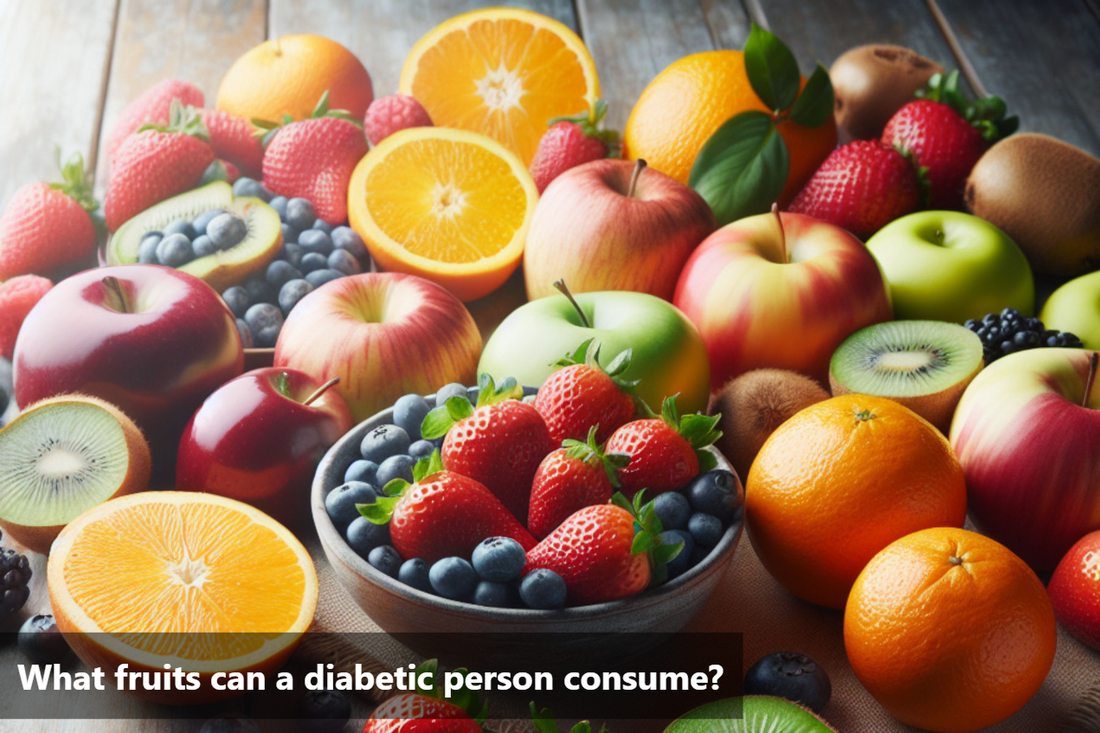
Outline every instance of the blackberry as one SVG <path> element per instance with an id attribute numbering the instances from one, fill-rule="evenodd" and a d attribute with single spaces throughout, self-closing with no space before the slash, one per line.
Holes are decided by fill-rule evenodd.
<path id="1" fill-rule="evenodd" d="M 22 609 L 29 596 L 29 584 L 32 574 L 28 559 L 14 550 L 0 547 L 0 620 L 12 615 Z"/>
<path id="2" fill-rule="evenodd" d="M 988 314 L 981 319 L 971 319 L 962 324 L 976 334 L 982 342 L 985 363 L 988 364 L 1003 356 L 1020 351 L 1041 347 L 1084 348 L 1081 341 L 1075 334 L 1047 329 L 1039 318 L 1025 317 L 1015 309 L 1006 308 L 999 314 Z"/>

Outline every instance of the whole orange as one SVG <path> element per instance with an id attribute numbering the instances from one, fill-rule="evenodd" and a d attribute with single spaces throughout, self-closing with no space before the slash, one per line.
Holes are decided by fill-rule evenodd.
<path id="1" fill-rule="evenodd" d="M 1024 562 L 1004 546 L 977 533 L 955 528 L 935 528 L 916 532 L 893 543 L 870 561 L 852 588 L 844 615 L 844 638 L 848 658 L 858 679 L 891 714 L 908 725 L 943 733 L 959 733 L 987 728 L 1015 713 L 1038 691 L 1053 663 L 1056 645 L 1056 623 L 1051 603 L 1040 580 Z"/>
<path id="2" fill-rule="evenodd" d="M 750 110 L 770 112 L 750 86 L 742 51 L 721 50 L 693 54 L 675 61 L 658 74 L 642 92 L 627 121 L 623 143 L 624 157 L 645 159 L 649 165 L 687 185 L 695 157 L 709 138 L 722 124 L 735 115 Z M 788 120 L 778 123 L 778 130 L 788 149 L 790 162 L 787 181 L 779 202 L 781 208 L 790 202 L 818 167 L 836 146 L 837 134 L 835 121 L 831 118 L 819 128 L 807 128 Z"/>
<path id="3" fill-rule="evenodd" d="M 321 36 L 302 34 L 270 39 L 248 51 L 236 60 L 222 80 L 217 97 L 217 108 L 247 120 L 255 119 L 280 121 L 285 113 L 297 120 L 309 117 L 325 91 L 329 91 L 329 108 L 346 110 L 361 120 L 373 98 L 371 78 L 363 65 L 354 54 L 338 42 Z"/>
<path id="4" fill-rule="evenodd" d="M 853 582 L 869 560 L 890 543 L 915 531 L 936 526 L 963 526 L 966 510 L 966 492 L 963 473 L 946 439 L 935 427 L 904 406 L 885 398 L 857 395 L 834 397 L 801 410 L 777 428 L 763 445 L 751 467 L 746 487 L 745 523 L 753 547 L 766 569 L 793 594 L 814 604 L 842 609 Z"/>

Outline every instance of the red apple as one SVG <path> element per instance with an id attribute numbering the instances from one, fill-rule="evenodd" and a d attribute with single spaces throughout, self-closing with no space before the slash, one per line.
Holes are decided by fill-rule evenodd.
<path id="1" fill-rule="evenodd" d="M 412 275 L 397 273 L 367 273 L 332 281 L 304 297 L 287 318 L 276 345 L 274 366 L 299 369 L 322 381 L 337 375 L 341 380 L 335 389 L 345 398 L 357 423 L 392 405 L 398 397 L 408 393 L 429 394 L 452 381 L 473 385 L 482 342 L 477 326 L 462 302 L 442 286 Z"/>
<path id="2" fill-rule="evenodd" d="M 332 388 L 335 380 L 324 383 L 299 370 L 272 367 L 250 371 L 224 384 L 206 399 L 186 426 L 179 447 L 175 489 L 213 493 L 252 504 L 287 525 L 308 514 L 308 493 L 316 467 L 324 453 L 354 425 L 346 401 Z"/>
<path id="3" fill-rule="evenodd" d="M 60 282 L 32 309 L 21 329 L 14 354 L 14 392 L 20 408 L 55 395 L 78 392 L 99 397 L 118 406 L 142 428 L 152 447 L 155 473 L 169 476 L 183 427 L 209 393 L 243 371 L 243 349 L 233 315 L 215 290 L 198 278 L 178 270 L 152 265 L 129 265 L 88 270 Z"/>
<path id="4" fill-rule="evenodd" d="M 1100 651 L 1100 531 L 1094 531 L 1084 536 L 1075 544 L 1058 564 L 1048 585 L 1048 591 L 1058 621 L 1068 632 L 1083 643 Z"/>
<path id="5" fill-rule="evenodd" d="M 884 279 L 873 257 L 856 237 L 840 228 L 803 215 L 770 213 L 741 219 L 723 227 L 706 239 L 695 251 L 680 276 L 673 301 L 696 325 L 707 347 L 711 365 L 711 382 L 714 389 L 744 372 L 764 367 L 797 371 L 828 385 L 829 358 L 842 341 L 859 328 L 892 319 L 891 306 Z"/>
<path id="6" fill-rule="evenodd" d="M 524 253 L 524 268 L 528 298 L 532 300 L 556 294 L 552 283 L 563 278 L 574 293 L 615 290 L 645 292 L 671 301 L 682 266 L 700 242 L 716 228 L 714 216 L 706 201 L 693 190 L 655 169 L 645 169 L 645 162 L 603 158 L 568 170 L 552 182 L 540 198 L 527 235 Z"/>
<path id="7" fill-rule="evenodd" d="M 976 527 L 1006 545 L 1039 572 L 1052 570 L 1072 545 L 1088 532 L 1100 529 L 1100 380 L 1095 378 L 1095 353 L 1080 349 L 1038 348 L 1005 356 L 983 369 L 965 390 L 953 417 L 950 439 L 967 479 L 969 514 Z"/>

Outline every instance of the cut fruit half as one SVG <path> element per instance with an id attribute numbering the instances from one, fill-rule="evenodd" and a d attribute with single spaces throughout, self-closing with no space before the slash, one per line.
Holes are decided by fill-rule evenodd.
<path id="1" fill-rule="evenodd" d="M 388 137 L 359 162 L 349 184 L 349 219 L 352 227 L 363 238 L 376 262 L 384 269 L 421 276 L 442 285 L 466 302 L 489 294 L 505 282 L 521 261 L 528 227 L 538 200 L 537 189 L 525 166 L 513 153 L 485 135 L 440 127 L 406 129 Z"/>
<path id="2" fill-rule="evenodd" d="M 935 321 L 893 321 L 866 327 L 849 336 L 834 353 L 830 366 L 830 382 L 834 396 L 856 393 L 889 398 L 903 404 L 947 434 L 956 407 L 966 387 L 984 366 L 982 343 L 975 333 L 957 324 Z"/>
<path id="3" fill-rule="evenodd" d="M 664 733 L 834 733 L 836 729 L 808 710 L 794 703 L 781 698 L 766 696 L 746 696 L 716 701 L 695 709 L 674 721 Z"/>
<path id="4" fill-rule="evenodd" d="M 221 209 L 239 217 L 246 223 L 247 233 L 241 242 L 228 249 L 195 259 L 177 268 L 203 280 L 219 292 L 242 282 L 251 274 L 262 271 L 279 255 L 283 244 L 281 222 L 278 212 L 260 199 L 249 197 L 234 198 L 231 185 L 223 181 L 217 181 L 163 201 L 130 219 L 113 234 L 107 246 L 106 257 L 108 265 L 137 264 L 142 239 L 148 234 L 162 231 L 170 223 L 179 219 L 191 219 L 211 209 Z"/>
<path id="5" fill-rule="evenodd" d="M 80 516 L 64 528 L 51 548 L 47 572 L 51 603 L 58 626 L 83 662 L 113 670 L 125 662 L 134 671 L 162 671 L 167 663 L 202 675 L 204 688 L 196 692 L 149 694 L 144 696 L 164 702 L 194 702 L 221 697 L 207 685 L 211 673 L 247 670 L 274 671 L 288 658 L 313 619 L 318 597 L 317 573 L 307 551 L 289 530 L 267 515 L 246 504 L 212 494 L 168 491 L 135 494 L 109 501 Z"/>
<path id="6" fill-rule="evenodd" d="M 564 24 L 541 14 L 521 9 L 494 7 L 467 12 L 442 23 L 419 40 L 405 59 L 398 90 L 417 99 L 426 109 L 435 125 L 484 133 L 508 147 L 528 166 L 552 118 L 591 112 L 600 94 L 595 64 L 582 40 Z"/>
<path id="7" fill-rule="evenodd" d="M 146 490 L 151 472 L 150 449 L 139 428 L 115 406 L 93 397 L 68 394 L 32 404 L 0 432 L 0 528 L 29 549 L 45 554 L 64 525 L 87 510 L 113 497 Z"/>

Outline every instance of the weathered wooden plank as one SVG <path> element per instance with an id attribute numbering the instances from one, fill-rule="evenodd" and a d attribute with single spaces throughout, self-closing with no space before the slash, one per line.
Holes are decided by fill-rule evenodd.
<path id="1" fill-rule="evenodd" d="M 1005 98 L 1011 111 L 1019 115 L 1022 129 L 1046 133 L 1083 148 L 1095 155 L 1100 152 L 1100 80 L 1100 21 L 1082 0 L 1049 0 L 1040 4 L 1022 0 L 940 0 L 939 7 L 986 89 Z"/>
<path id="2" fill-rule="evenodd" d="M 30 180 L 59 180 L 54 157 L 55 145 L 66 155 L 79 150 L 90 164 L 95 150 L 116 12 L 116 0 L 0 0 L 0 96 L 7 114 L 0 129 L 0 208 L 16 190 Z"/>

